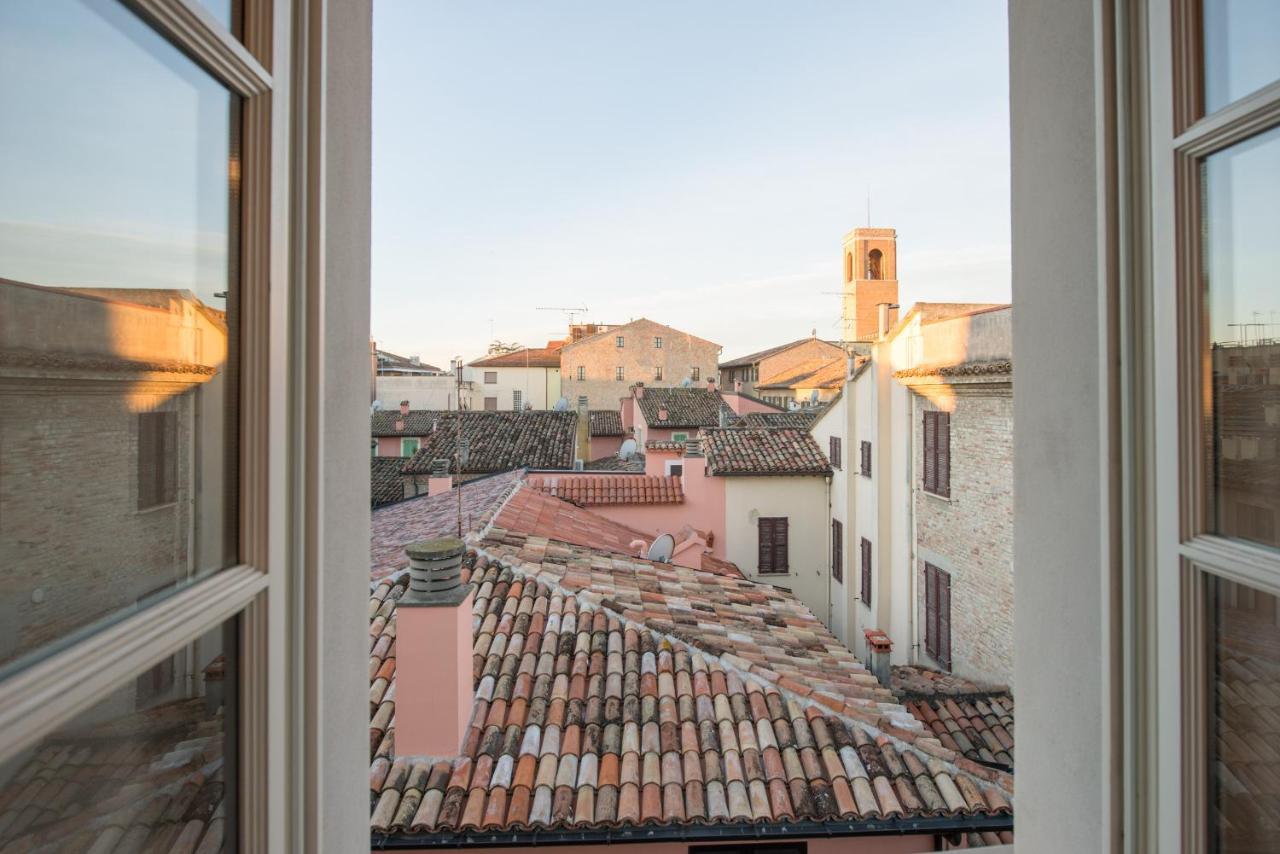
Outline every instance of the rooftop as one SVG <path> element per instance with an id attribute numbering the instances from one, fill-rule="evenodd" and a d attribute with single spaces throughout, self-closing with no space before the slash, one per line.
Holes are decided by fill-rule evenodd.
<path id="1" fill-rule="evenodd" d="M 807 430 L 826 410 L 826 406 L 822 405 L 781 412 L 754 412 L 742 414 L 731 420 L 729 426 L 736 427 L 793 427 Z"/>
<path id="2" fill-rule="evenodd" d="M 595 437 L 619 437 L 627 435 L 622 426 L 621 412 L 617 410 L 589 410 L 590 436 Z"/>
<path id="3" fill-rule="evenodd" d="M 810 388 L 831 389 L 842 388 L 845 381 L 847 361 L 846 357 L 842 356 L 834 359 L 819 359 L 811 360 L 789 367 L 785 372 L 761 379 L 756 385 L 757 390 Z"/>
<path id="4" fill-rule="evenodd" d="M 557 342 L 554 346 L 550 344 L 543 348 L 524 348 L 510 352 L 485 356 L 468 363 L 469 367 L 495 368 L 500 367 L 523 367 L 560 368 L 560 350 L 561 344 Z"/>
<path id="5" fill-rule="evenodd" d="M 614 454 L 584 462 L 584 469 L 594 471 L 645 472 L 645 456 L 641 453 L 635 453 L 625 460 Z"/>
<path id="6" fill-rule="evenodd" d="M 780 345 L 720 363 L 720 368 L 746 367 L 757 363 L 767 358 L 816 339 L 812 336 L 799 339 Z M 823 340 L 825 343 L 835 347 L 840 347 L 839 342 Z"/>
<path id="7" fill-rule="evenodd" d="M 721 476 L 748 475 L 774 476 L 779 475 L 828 475 L 832 470 L 829 462 L 808 429 L 792 427 L 729 427 L 707 429 L 702 432 L 702 445 L 708 473 Z"/>
<path id="8" fill-rule="evenodd" d="M 377 507 L 404 499 L 402 469 L 408 458 L 393 456 L 389 457 L 373 456 L 371 460 L 371 506 Z"/>
<path id="9" fill-rule="evenodd" d="M 419 449 L 404 467 L 405 474 L 429 474 L 433 459 L 448 459 L 453 472 L 458 418 L 462 420 L 462 437 L 469 442 L 468 459 L 462 470 L 465 475 L 507 471 L 522 467 L 553 469 L 569 469 L 573 466 L 577 413 L 540 410 L 518 412 L 473 411 L 455 412 L 412 410 L 404 418 L 405 430 L 395 431 L 395 422 L 402 417 L 397 410 L 373 414 L 373 435 L 378 436 L 417 436 L 422 440 Z"/>
<path id="10" fill-rule="evenodd" d="M 684 498 L 681 477 L 637 474 L 587 476 L 530 475 L 527 480 L 528 487 L 580 506 L 631 504 L 683 504 Z"/>
<path id="11" fill-rule="evenodd" d="M 646 387 L 637 402 L 649 428 L 699 428 L 717 426 L 720 422 L 721 410 L 732 414 L 718 392 L 702 387 L 652 388 Z M 661 409 L 666 409 L 667 418 L 659 418 Z"/>

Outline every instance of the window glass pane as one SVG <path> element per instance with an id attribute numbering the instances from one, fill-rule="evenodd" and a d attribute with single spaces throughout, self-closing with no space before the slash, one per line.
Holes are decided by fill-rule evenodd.
<path id="1" fill-rule="evenodd" d="M 1209 739 L 1209 850 L 1223 853 L 1273 850 L 1280 826 L 1280 686 L 1280 601 L 1274 596 L 1219 578 L 1210 582 L 1211 664 Z"/>
<path id="2" fill-rule="evenodd" d="M 1280 4 L 1272 0 L 1204 0 L 1204 83 L 1206 112 L 1212 112 L 1261 88 L 1280 78 Z"/>
<path id="3" fill-rule="evenodd" d="M 233 564 L 237 558 L 238 300 L 237 242 L 240 102 L 121 4 L 104 0 L 50 3 L 41 0 L 0 2 L 0 269 L 0 673 L 21 665 L 17 660 L 145 605 L 202 575 Z"/>
<path id="4" fill-rule="evenodd" d="M 117 690 L 28 749 L 0 764 L 0 849 L 20 851 L 220 851 L 234 849 L 236 809 L 237 620 L 228 621 L 120 686 Z"/>
<path id="5" fill-rule="evenodd" d="M 1280 129 L 1275 129 L 1248 141 L 1208 157 L 1203 170 L 1205 273 L 1212 384 L 1208 457 L 1210 469 L 1209 493 L 1212 531 L 1272 546 L 1280 545 L 1280 280 Z"/>
<path id="6" fill-rule="evenodd" d="M 242 35 L 242 14 L 243 5 L 242 0 L 196 0 L 199 4 L 209 11 L 218 22 L 239 39 Z"/>

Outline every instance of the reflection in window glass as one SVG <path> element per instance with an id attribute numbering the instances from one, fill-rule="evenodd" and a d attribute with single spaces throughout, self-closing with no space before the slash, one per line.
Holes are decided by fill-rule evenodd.
<path id="1" fill-rule="evenodd" d="M 1272 0 L 1203 0 L 1204 46 L 1204 92 L 1206 112 L 1213 112 L 1275 81 L 1280 79 L 1280 4 Z"/>
<path id="2" fill-rule="evenodd" d="M 0 849 L 22 851 L 220 851 L 234 849 L 236 806 L 237 621 L 233 620 L 209 632 L 131 680 L 27 750 L 0 764 Z"/>
<path id="3" fill-rule="evenodd" d="M 219 23 L 238 38 L 242 36 L 242 0 L 197 0 L 198 3 L 209 11 L 215 19 Z"/>
<path id="4" fill-rule="evenodd" d="M 108 620 L 139 609 L 183 584 L 236 562 L 238 252 L 238 99 L 115 0 L 0 1 L 0 208 L 0 675 Z"/>
<path id="5" fill-rule="evenodd" d="M 1212 391 L 1209 457 L 1211 528 L 1215 533 L 1280 547 L 1280 238 L 1280 128 L 1208 157 L 1203 167 L 1204 233 L 1204 266 Z"/>
<path id="6" fill-rule="evenodd" d="M 1211 661 L 1209 749 L 1209 805 L 1210 851 L 1225 853 L 1272 851 L 1280 828 L 1280 755 L 1276 748 L 1280 741 L 1280 599 L 1274 596 L 1219 578 L 1210 582 Z"/>

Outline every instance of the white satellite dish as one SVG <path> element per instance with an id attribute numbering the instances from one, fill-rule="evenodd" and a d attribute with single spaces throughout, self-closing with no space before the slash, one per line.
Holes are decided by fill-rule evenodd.
<path id="1" fill-rule="evenodd" d="M 670 534 L 663 533 L 659 535 L 651 545 L 647 553 L 647 559 L 657 562 L 668 563 L 673 555 L 675 546 L 675 538 Z"/>
<path id="2" fill-rule="evenodd" d="M 638 444 L 635 439 L 629 438 L 622 442 L 618 452 L 618 458 L 624 460 L 628 460 L 638 451 Z"/>
<path id="3" fill-rule="evenodd" d="M 374 412 L 382 411 L 384 407 L 381 400 L 374 400 L 371 405 L 371 411 Z"/>
<path id="4" fill-rule="evenodd" d="M 810 400 L 810 404 L 815 405 L 819 402 L 819 390 L 815 389 L 811 391 Z"/>
<path id="5" fill-rule="evenodd" d="M 690 377 L 686 377 L 682 379 L 680 384 L 682 388 L 687 388 L 691 387 L 692 383 L 692 379 Z"/>
<path id="6" fill-rule="evenodd" d="M 554 411 L 561 412 L 569 411 L 569 400 L 565 397 L 560 397 L 553 406 Z"/>

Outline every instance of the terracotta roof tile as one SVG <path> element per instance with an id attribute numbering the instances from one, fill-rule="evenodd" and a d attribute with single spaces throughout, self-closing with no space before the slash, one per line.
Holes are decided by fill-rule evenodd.
<path id="1" fill-rule="evenodd" d="M 623 428 L 620 410 L 589 410 L 590 433 L 591 437 L 618 437 L 627 435 Z"/>
<path id="2" fill-rule="evenodd" d="M 464 465 L 464 474 L 484 474 L 521 468 L 569 469 L 573 465 L 577 413 L 539 410 L 519 412 L 467 411 L 461 413 L 426 410 L 412 410 L 403 417 L 397 409 L 372 413 L 371 422 L 372 436 L 400 436 L 421 438 L 420 448 L 404 467 L 406 474 L 429 474 L 433 459 L 449 459 L 453 470 L 456 447 L 457 418 L 462 417 L 462 438 L 469 442 L 468 462 Z M 403 430 L 396 430 L 396 422 L 403 422 Z"/>
<path id="3" fill-rule="evenodd" d="M 702 445 L 709 473 L 713 475 L 825 475 L 831 472 L 830 464 L 812 436 L 807 430 L 787 427 L 732 427 L 728 428 L 710 428 L 702 432 Z"/>
<path id="4" fill-rule="evenodd" d="M 401 469 L 408 458 L 373 456 L 371 460 L 371 504 L 374 508 L 401 500 L 405 497 Z"/>
<path id="5" fill-rule="evenodd" d="M 579 476 L 530 475 L 526 481 L 527 487 L 583 507 L 625 504 L 683 504 L 684 498 L 681 478 L 674 476 L 621 475 Z"/>
<path id="6" fill-rule="evenodd" d="M 719 393 L 704 387 L 654 387 L 645 389 L 637 402 L 649 427 L 666 428 L 692 428 L 716 426 L 720 423 L 721 411 L 732 414 Z M 660 418 L 662 410 L 666 411 L 667 419 Z"/>
<path id="7" fill-rule="evenodd" d="M 518 368 L 533 367 L 550 367 L 559 368 L 561 363 L 560 356 L 560 345 L 551 347 L 537 348 L 524 348 L 507 353 L 502 353 L 483 357 L 468 363 L 468 367 L 514 367 Z"/>
<path id="8" fill-rule="evenodd" d="M 637 539 L 649 544 L 652 536 L 554 497 L 526 483 L 515 490 L 495 517 L 489 537 L 496 541 L 504 540 L 529 544 L 529 538 L 540 538 L 535 548 L 542 554 L 567 551 L 562 546 L 547 541 L 584 546 L 591 545 L 606 551 L 627 554 L 638 551 L 632 544 Z M 563 554 L 558 558 L 565 559 L 569 555 Z"/>

